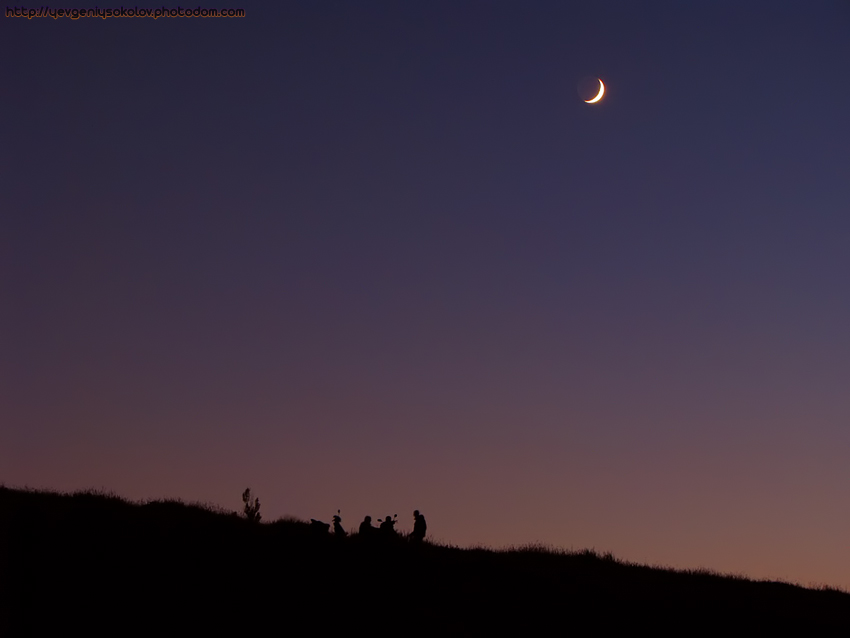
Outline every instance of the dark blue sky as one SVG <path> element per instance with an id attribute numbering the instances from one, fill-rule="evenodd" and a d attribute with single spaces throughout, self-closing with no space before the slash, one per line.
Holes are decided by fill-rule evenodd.
<path id="1" fill-rule="evenodd" d="M 850 585 L 846 467 L 850 444 L 850 293 L 850 5 L 846 2 L 252 2 L 248 5 L 212 2 L 203 6 L 245 8 L 241 19 L 0 19 L 0 482 L 63 489 L 103 487 L 137 499 L 167 495 L 237 507 L 246 484 L 260 496 L 267 518 L 286 514 L 327 519 L 340 507 L 346 522 L 419 508 L 445 541 L 593 546 L 629 559 Z M 581 102 L 575 85 L 588 76 L 603 78 L 609 91 L 596 106 Z"/>

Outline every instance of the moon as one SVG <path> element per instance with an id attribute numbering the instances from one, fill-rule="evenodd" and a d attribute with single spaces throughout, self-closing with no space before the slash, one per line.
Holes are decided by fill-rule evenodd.
<path id="1" fill-rule="evenodd" d="M 598 93 L 595 97 L 589 100 L 583 100 L 589 104 L 593 104 L 599 102 L 602 98 L 605 92 L 605 88 L 604 84 L 601 79 L 598 79 L 599 84 L 599 88 Z"/>

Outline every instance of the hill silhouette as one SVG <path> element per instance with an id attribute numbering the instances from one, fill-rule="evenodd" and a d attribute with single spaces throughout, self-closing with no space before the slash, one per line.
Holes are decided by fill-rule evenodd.
<path id="1" fill-rule="evenodd" d="M 850 629 L 850 594 L 833 589 L 811 589 L 785 583 L 757 581 L 699 571 L 679 571 L 628 564 L 591 551 L 569 552 L 537 547 L 498 551 L 409 542 L 404 538 L 370 542 L 356 534 L 343 538 L 316 534 L 309 523 L 290 518 L 262 524 L 231 512 L 174 501 L 132 503 L 112 495 L 89 492 L 68 494 L 0 488 L 0 636 L 53 635 L 79 629 L 90 635 L 194 635 L 203 632 L 250 634 L 271 632 L 276 635 L 308 632 L 320 635 L 369 632 L 409 635 L 499 635 L 556 629 L 561 633 L 649 629 L 662 632 L 829 631 Z"/>

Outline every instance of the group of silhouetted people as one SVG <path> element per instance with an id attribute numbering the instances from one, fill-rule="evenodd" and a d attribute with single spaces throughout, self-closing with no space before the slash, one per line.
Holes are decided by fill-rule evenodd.
<path id="1" fill-rule="evenodd" d="M 396 515 L 392 517 L 388 516 L 376 527 L 372 525 L 372 517 L 367 515 L 361 523 L 358 530 L 359 536 L 365 539 L 387 539 L 399 537 L 395 527 L 398 519 Z M 427 530 L 426 518 L 416 509 L 413 513 L 414 523 L 413 530 L 407 538 L 413 543 L 419 544 L 424 540 Z M 333 535 L 338 538 L 346 538 L 347 532 L 342 528 L 340 510 L 333 517 Z M 325 535 L 329 533 L 331 525 L 311 518 L 311 529 L 318 534 Z"/>

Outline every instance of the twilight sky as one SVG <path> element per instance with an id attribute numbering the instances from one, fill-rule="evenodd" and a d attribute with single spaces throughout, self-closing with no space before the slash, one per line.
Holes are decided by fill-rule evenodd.
<path id="1" fill-rule="evenodd" d="M 413 508 L 422 510 L 436 539 L 501 546 L 539 541 L 575 549 L 593 547 L 628 560 L 850 587 L 850 4 L 843 0 L 794 2 L 487 2 L 209 1 L 200 6 L 245 8 L 245 19 L 0 19 L 0 483 L 64 490 L 102 488 L 133 499 L 176 497 L 238 509 L 246 485 L 259 495 L 266 520 L 287 514 L 328 520 L 341 507 L 345 527 L 396 512 L 409 530 Z M 575 87 L 586 76 L 601 77 L 609 90 L 601 103 L 584 105 Z"/>

